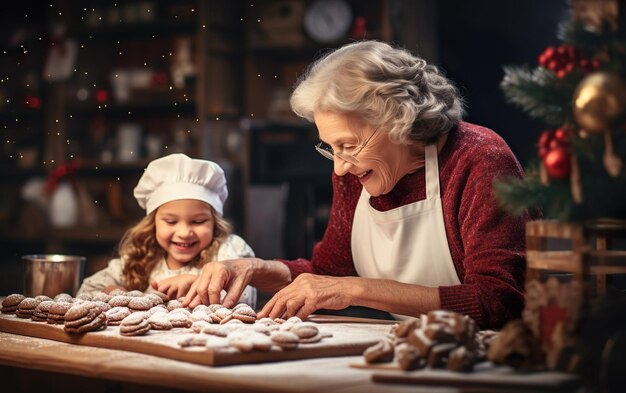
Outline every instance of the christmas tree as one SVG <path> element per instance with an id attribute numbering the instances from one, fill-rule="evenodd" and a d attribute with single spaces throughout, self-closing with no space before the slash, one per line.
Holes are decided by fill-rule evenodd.
<path id="1" fill-rule="evenodd" d="M 502 179 L 494 184 L 496 195 L 505 209 L 515 214 L 537 208 L 541 209 L 545 218 L 573 221 L 606 218 L 626 219 L 626 131 L 626 45 L 625 0 L 570 0 L 569 13 L 558 29 L 559 45 L 546 48 L 538 57 L 537 65 L 532 69 L 527 65 L 505 67 L 501 87 L 507 100 L 546 124 L 537 143 L 537 156 L 526 169 L 526 176 L 522 179 Z"/>

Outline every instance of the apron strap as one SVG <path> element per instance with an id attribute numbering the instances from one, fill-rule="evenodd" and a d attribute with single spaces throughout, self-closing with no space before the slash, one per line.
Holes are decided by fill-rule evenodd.
<path id="1" fill-rule="evenodd" d="M 425 171 L 426 193 L 426 198 L 428 199 L 435 198 L 440 196 L 439 173 L 438 165 L 437 150 L 437 144 L 429 144 L 425 146 Z"/>

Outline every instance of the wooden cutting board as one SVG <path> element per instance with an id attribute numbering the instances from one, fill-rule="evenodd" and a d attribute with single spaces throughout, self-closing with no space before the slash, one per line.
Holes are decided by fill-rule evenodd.
<path id="1" fill-rule="evenodd" d="M 333 334 L 313 344 L 300 344 L 295 350 L 283 350 L 275 346 L 269 351 L 254 351 L 245 353 L 229 347 L 225 338 L 201 334 L 207 341 L 207 347 L 191 347 L 181 348 L 178 343 L 187 337 L 200 337 L 189 328 L 177 328 L 167 331 L 157 331 L 153 330 L 142 336 L 128 337 L 119 334 L 119 327 L 110 326 L 103 330 L 74 336 L 65 332 L 62 325 L 55 325 L 18 318 L 11 314 L 0 314 L 0 331 L 21 335 L 41 338 L 79 345 L 129 351 L 211 366 L 269 362 L 310 358 L 359 355 L 368 347 L 379 341 L 389 330 L 389 324 L 360 323 L 356 322 L 339 322 L 343 319 L 325 319 L 331 322 L 319 323 L 320 332 Z"/>

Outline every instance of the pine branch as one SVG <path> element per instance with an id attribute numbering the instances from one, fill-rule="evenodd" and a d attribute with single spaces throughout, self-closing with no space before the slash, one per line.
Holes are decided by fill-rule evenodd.
<path id="1" fill-rule="evenodd" d="M 574 75 L 570 75 L 560 81 L 554 73 L 542 67 L 538 67 L 531 71 L 526 67 L 504 66 L 505 75 L 500 85 L 508 102 L 515 104 L 525 111 L 533 118 L 541 119 L 550 125 L 558 127 L 571 119 L 571 99 L 575 84 L 570 83 Z"/>

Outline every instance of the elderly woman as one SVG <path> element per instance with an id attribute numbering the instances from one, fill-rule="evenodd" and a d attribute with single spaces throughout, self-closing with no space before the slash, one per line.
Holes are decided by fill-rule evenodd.
<path id="1" fill-rule="evenodd" d="M 511 217 L 499 208 L 492 190 L 492 182 L 502 176 L 523 176 L 522 169 L 506 143 L 492 130 L 461 121 L 463 110 L 457 89 L 433 66 L 405 51 L 374 40 L 347 44 L 316 61 L 298 83 L 291 97 L 291 107 L 296 114 L 316 124 L 321 142 L 314 148 L 334 164 L 332 205 L 327 229 L 322 240 L 315 245 L 311 259 L 268 261 L 251 258 L 207 264 L 187 295 L 184 304 L 217 303 L 222 288 L 228 291 L 224 304 L 231 307 L 247 284 L 275 294 L 260 312 L 259 317 L 305 317 L 319 309 L 337 310 L 352 306 L 362 306 L 386 311 L 395 316 L 416 316 L 434 309 L 452 310 L 471 316 L 481 327 L 497 327 L 518 316 L 523 306 L 525 217 Z"/>

